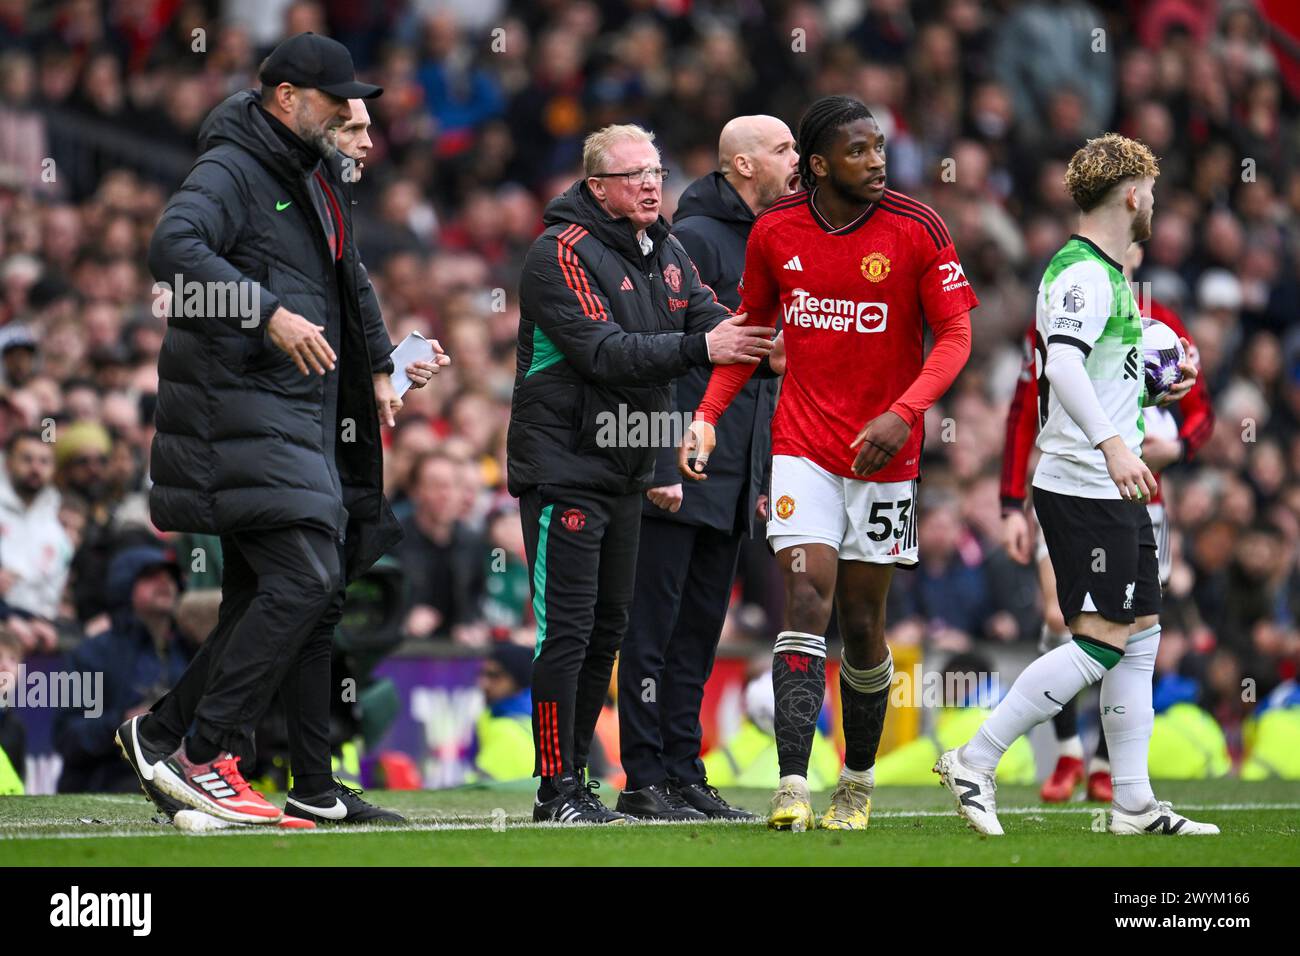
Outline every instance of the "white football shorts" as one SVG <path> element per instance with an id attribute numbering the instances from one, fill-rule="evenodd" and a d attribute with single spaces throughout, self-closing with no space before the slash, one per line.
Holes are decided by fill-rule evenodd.
<path id="1" fill-rule="evenodd" d="M 827 544 L 837 550 L 840 559 L 882 564 L 916 565 L 918 558 L 917 527 L 917 479 L 886 483 L 840 477 L 803 457 L 776 455 L 772 462 L 767 537 L 774 552 L 809 543 Z"/>

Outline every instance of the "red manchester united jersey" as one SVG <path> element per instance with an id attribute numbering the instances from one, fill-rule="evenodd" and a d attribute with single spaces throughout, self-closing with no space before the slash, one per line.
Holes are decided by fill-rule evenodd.
<path id="1" fill-rule="evenodd" d="M 888 189 L 881 200 L 869 207 L 859 219 L 835 230 L 816 210 L 809 191 L 779 201 L 756 220 L 748 243 L 740 306 L 753 324 L 774 325 L 780 317 L 787 356 L 786 373 L 773 423 L 773 454 L 806 457 L 834 474 L 849 478 L 857 451 L 849 447 L 866 423 L 895 405 L 917 378 L 924 361 L 924 324 L 936 329 L 978 305 L 943 220 L 928 206 Z M 908 441 L 890 462 L 869 478 L 880 483 L 907 480 L 917 476 L 923 435 L 918 413 L 895 407 L 913 428 Z"/>

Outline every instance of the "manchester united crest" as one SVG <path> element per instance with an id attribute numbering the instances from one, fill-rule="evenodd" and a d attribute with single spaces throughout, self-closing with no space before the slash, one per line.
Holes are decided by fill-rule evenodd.
<path id="1" fill-rule="evenodd" d="M 874 283 L 882 281 L 889 273 L 891 268 L 890 261 L 886 256 L 878 252 L 873 252 L 861 260 L 861 272 L 866 279 Z"/>
<path id="2" fill-rule="evenodd" d="M 665 281 L 671 290 L 675 293 L 680 292 L 682 281 L 682 274 L 680 268 L 674 264 L 669 264 L 663 271 Z"/>
<path id="3" fill-rule="evenodd" d="M 585 525 L 586 517 L 582 511 L 575 508 L 571 508 L 564 512 L 561 518 L 562 527 L 571 532 L 579 532 Z"/>
<path id="4" fill-rule="evenodd" d="M 795 509 L 795 503 L 792 497 L 788 495 L 783 495 L 777 500 L 775 510 L 776 514 L 780 519 L 785 520 L 789 518 L 793 513 Z"/>

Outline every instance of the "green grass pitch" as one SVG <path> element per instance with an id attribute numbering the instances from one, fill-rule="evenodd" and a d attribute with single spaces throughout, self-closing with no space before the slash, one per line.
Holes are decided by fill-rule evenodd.
<path id="1" fill-rule="evenodd" d="M 1157 784 L 1157 793 L 1197 819 L 1217 823 L 1223 832 L 1218 838 L 1120 837 L 1092 830 L 1097 805 L 1081 803 L 1046 807 L 1038 803 L 1034 787 L 1004 787 L 997 795 L 1007 837 L 983 838 L 966 829 L 941 787 L 880 787 L 875 794 L 871 827 L 867 832 L 769 833 L 762 824 L 637 824 L 624 827 L 576 828 L 531 824 L 531 787 L 470 788 L 448 791 L 372 792 L 369 798 L 409 815 L 409 827 L 290 832 L 253 828 L 190 836 L 150 821 L 152 807 L 139 795 L 26 797 L 0 797 L 0 866 L 405 865 L 712 865 L 735 866 L 841 865 L 1110 866 L 1300 866 L 1300 786 L 1293 782 L 1251 783 L 1223 781 Z M 762 790 L 731 790 L 725 795 L 748 810 L 763 811 L 770 793 Z M 829 796 L 821 793 L 813 801 L 820 812 Z"/>

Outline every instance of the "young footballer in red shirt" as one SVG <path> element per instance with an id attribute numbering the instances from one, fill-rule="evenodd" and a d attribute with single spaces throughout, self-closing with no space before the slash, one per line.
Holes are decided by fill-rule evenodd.
<path id="1" fill-rule="evenodd" d="M 778 201 L 756 220 L 747 247 L 741 306 L 751 324 L 783 322 L 787 369 L 773 424 L 773 455 L 768 538 L 784 574 L 786 595 L 785 627 L 776 641 L 773 671 L 780 778 L 768 822 L 771 828 L 803 830 L 815 826 L 807 780 L 808 758 L 825 686 L 826 630 L 834 600 L 843 642 L 840 682 L 846 751 L 845 768 L 820 825 L 829 829 L 861 829 L 868 825 L 874 766 L 892 677 L 892 659 L 884 638 L 886 597 L 895 566 L 917 563 L 916 498 L 925 411 L 947 390 L 970 354 L 970 309 L 978 305 L 943 221 L 931 208 L 885 187 L 885 140 L 869 110 L 854 98 L 833 95 L 811 105 L 799 127 L 800 174 L 805 190 Z M 714 425 L 753 370 L 716 368 L 682 448 L 679 465 L 687 479 L 701 480 L 716 439 Z M 932 351 L 923 355 L 925 326 L 935 337 Z"/>

